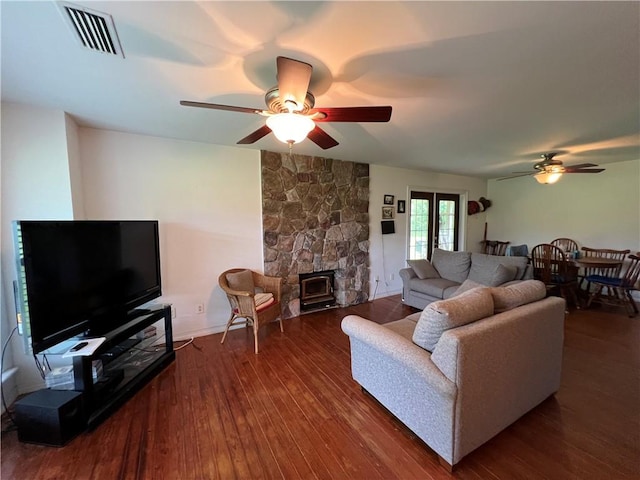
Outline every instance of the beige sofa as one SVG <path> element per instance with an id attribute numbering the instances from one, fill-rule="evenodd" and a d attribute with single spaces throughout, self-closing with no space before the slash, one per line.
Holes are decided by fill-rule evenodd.
<path id="1" fill-rule="evenodd" d="M 408 260 L 409 267 L 400 270 L 399 274 L 403 282 L 402 302 L 406 304 L 422 310 L 431 302 L 448 298 L 453 295 L 464 281 L 468 279 L 486 286 L 498 286 L 534 278 L 527 257 L 498 256 L 466 251 L 453 252 L 439 249 L 434 249 L 431 260 Z"/>
<path id="2" fill-rule="evenodd" d="M 543 284 L 534 279 L 503 287 L 475 287 L 449 299 L 431 303 L 425 310 L 396 321 L 382 325 L 354 315 L 344 317 L 341 328 L 350 337 L 352 376 L 359 384 L 437 453 L 441 463 L 450 469 L 466 455 L 487 441 L 558 390 L 561 376 L 565 303 L 563 299 L 555 297 L 545 298 L 546 290 Z M 469 281 L 462 284 L 461 291 L 478 284 Z"/>

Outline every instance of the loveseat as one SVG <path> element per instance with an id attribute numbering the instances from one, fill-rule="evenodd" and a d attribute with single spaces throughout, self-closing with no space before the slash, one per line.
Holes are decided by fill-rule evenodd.
<path id="1" fill-rule="evenodd" d="M 557 391 L 560 387 L 563 342 L 565 301 L 558 297 L 547 297 L 544 284 L 536 280 L 528 280 L 505 287 L 484 287 L 467 280 L 459 289 L 475 287 L 451 298 L 429 304 L 424 311 L 413 314 L 403 319 L 382 325 L 354 315 L 344 317 L 341 328 L 350 338 L 352 376 L 355 381 L 437 453 L 440 463 L 450 470 L 466 455 L 487 441 Z"/>
<path id="2" fill-rule="evenodd" d="M 400 270 L 399 274 L 403 283 L 402 300 L 405 304 L 423 310 L 430 302 L 450 298 L 465 280 L 469 279 L 486 286 L 499 286 L 533 278 L 533 272 L 526 257 L 497 256 L 465 251 L 454 252 L 438 249 L 434 249 L 430 263 L 427 259 L 413 260 L 408 260 L 409 267 Z"/>

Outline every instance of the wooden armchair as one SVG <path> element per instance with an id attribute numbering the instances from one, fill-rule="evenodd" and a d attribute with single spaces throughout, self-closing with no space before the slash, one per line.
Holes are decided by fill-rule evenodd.
<path id="1" fill-rule="evenodd" d="M 231 314 L 226 326 L 221 342 L 224 343 L 229 329 L 238 319 L 245 319 L 240 322 L 253 327 L 255 353 L 258 354 L 258 331 L 260 327 L 279 318 L 281 332 L 283 332 L 283 327 L 281 315 L 281 289 L 282 279 L 278 277 L 271 277 L 245 269 L 232 269 L 224 272 L 218 277 L 219 285 L 226 294 L 231 308 Z"/>
<path id="2" fill-rule="evenodd" d="M 611 264 L 596 265 L 585 267 L 581 279 L 581 284 L 587 283 L 583 287 L 587 294 L 590 294 L 591 287 L 591 283 L 587 278 L 596 275 L 603 277 L 618 278 L 620 274 L 624 260 L 630 252 L 629 248 L 625 250 L 603 249 L 582 247 L 581 252 L 582 257 L 587 258 L 600 258 L 615 261 Z"/>
<path id="3" fill-rule="evenodd" d="M 578 267 L 565 257 L 564 251 L 555 245 L 547 244 L 540 244 L 533 248 L 531 254 L 531 261 L 534 271 L 534 277 L 546 284 L 548 292 L 550 292 L 557 289 L 562 297 L 567 301 L 568 296 L 577 308 L 581 308 L 577 297 L 578 279 Z"/>
<path id="4" fill-rule="evenodd" d="M 494 241 L 490 240 L 484 240 L 480 243 L 482 243 L 483 249 L 482 253 L 492 255 L 505 256 L 507 247 L 511 242 Z"/>
<path id="5" fill-rule="evenodd" d="M 621 277 L 615 278 L 609 276 L 595 275 L 591 275 L 587 277 L 588 281 L 595 285 L 595 290 L 590 294 L 587 306 L 590 306 L 594 300 L 603 303 L 616 306 L 624 306 L 627 310 L 629 317 L 633 317 L 640 313 L 631 292 L 636 289 L 638 280 L 640 277 L 640 251 L 637 254 L 628 256 L 630 261 L 624 273 Z M 607 290 L 606 295 L 603 292 L 605 286 Z"/>
<path id="6" fill-rule="evenodd" d="M 577 242 L 571 239 L 567 238 L 555 238 L 550 244 L 557 246 L 565 252 L 569 252 L 570 253 L 578 251 L 578 247 Z"/>

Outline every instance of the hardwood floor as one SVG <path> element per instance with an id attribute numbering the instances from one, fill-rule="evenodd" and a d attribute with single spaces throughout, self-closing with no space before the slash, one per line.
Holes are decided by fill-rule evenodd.
<path id="1" fill-rule="evenodd" d="M 256 479 L 260 478 L 319 479 L 639 479 L 640 471 L 640 320 L 601 310 L 573 311 L 567 316 L 562 390 L 520 420 L 463 459 L 451 475 L 438 465 L 437 456 L 359 387 L 350 376 L 349 338 L 340 331 L 340 320 L 347 314 L 355 313 L 383 324 L 413 312 L 396 296 L 353 307 L 328 310 L 285 321 L 284 334 L 273 324 L 260 331 L 260 355 L 253 354 L 252 334 L 243 328 L 230 333 L 224 345 L 220 345 L 221 334 L 198 338 L 190 345 L 177 352 L 177 360 L 94 431 L 82 434 L 65 447 L 57 448 L 19 443 L 15 431 L 2 435 L 1 479 Z"/>

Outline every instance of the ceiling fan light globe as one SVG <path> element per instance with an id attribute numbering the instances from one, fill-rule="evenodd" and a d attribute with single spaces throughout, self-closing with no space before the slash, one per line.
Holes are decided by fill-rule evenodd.
<path id="1" fill-rule="evenodd" d="M 555 183 L 559 180 L 562 175 L 562 172 L 542 172 L 534 175 L 534 177 L 538 183 L 543 184 L 551 184 Z"/>
<path id="2" fill-rule="evenodd" d="M 291 113 L 280 113 L 268 117 L 266 121 L 267 126 L 271 129 L 278 140 L 286 144 L 298 143 L 304 140 L 307 136 L 315 127 L 315 123 L 309 118 L 302 115 Z"/>

